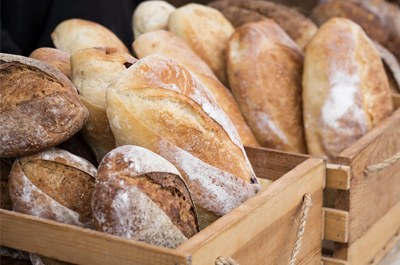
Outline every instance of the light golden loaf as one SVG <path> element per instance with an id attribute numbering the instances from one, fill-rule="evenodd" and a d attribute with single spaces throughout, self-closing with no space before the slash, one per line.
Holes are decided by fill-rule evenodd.
<path id="1" fill-rule="evenodd" d="M 80 93 L 82 103 L 86 106 L 89 111 L 89 117 L 84 127 L 82 132 L 87 142 L 95 154 L 98 162 L 110 151 L 115 147 L 115 141 L 109 125 L 106 113 L 106 90 L 111 81 L 116 78 L 131 65 L 135 63 L 136 59 L 124 52 L 115 48 L 89 48 L 79 50 L 71 56 L 72 81 Z"/>
<path id="2" fill-rule="evenodd" d="M 308 46 L 305 56 L 303 79 L 303 102 L 305 130 L 308 150 L 310 154 L 326 157 L 332 159 L 391 114 L 393 107 L 388 82 L 381 59 L 373 44 L 360 27 L 350 20 L 342 18 L 333 18 L 326 22 L 319 30 Z"/>
<path id="3" fill-rule="evenodd" d="M 206 63 L 202 59 L 197 56 L 184 40 L 169 32 L 162 30 L 156 30 L 142 35 L 137 39 L 135 41 L 132 46 L 138 58 L 143 58 L 149 55 L 156 54 L 167 57 L 186 67 L 193 72 L 204 85 L 208 88 L 215 98 L 217 102 L 232 121 L 244 145 L 257 147 L 259 145 L 252 132 L 244 120 L 244 119 L 237 104 L 230 91 L 220 82 Z"/>
<path id="4" fill-rule="evenodd" d="M 205 216 L 203 221 L 199 215 L 201 229 L 207 222 L 206 218 L 224 215 L 258 192 L 259 185 L 242 145 L 238 134 L 231 121 L 220 108 L 211 94 L 197 79 L 189 70 L 170 59 L 156 55 L 151 55 L 140 60 L 132 66 L 110 85 L 107 91 L 107 115 L 118 146 L 132 144 L 144 147 L 162 156 L 172 163 L 180 172 L 186 181 L 191 192 L 199 214 Z"/>
<path id="5" fill-rule="evenodd" d="M 226 69 L 226 59 L 225 52 L 229 38 L 234 31 L 234 29 L 228 20 L 216 9 L 201 5 L 191 3 L 176 9 L 170 16 L 168 26 L 169 30 L 186 41 L 196 54 L 209 65 L 212 70 L 222 83 L 227 84 Z"/>
<path id="6" fill-rule="evenodd" d="M 97 23 L 91 21 L 80 19 L 69 19 L 60 23 L 51 34 L 51 38 L 56 48 L 68 53 L 71 55 L 75 52 L 80 49 L 95 47 L 110 47 L 119 49 L 126 52 L 129 52 L 127 48 L 115 34 L 105 27 Z"/>
<path id="7" fill-rule="evenodd" d="M 170 14 L 175 10 L 175 7 L 165 1 L 144 1 L 137 6 L 133 14 L 132 19 L 132 26 L 135 40 L 141 35 L 147 32 L 162 29 L 166 30 L 168 27 L 168 22 Z"/>
<path id="8" fill-rule="evenodd" d="M 16 157 L 35 153 L 44 150 L 49 147 L 55 146 L 68 139 L 82 128 L 88 117 L 88 112 L 79 99 L 76 89 L 67 77 L 59 71 L 46 63 L 30 58 L 7 54 L 0 54 L 0 98 L 1 102 L 0 113 L 0 157 Z"/>
<path id="9" fill-rule="evenodd" d="M 124 145 L 113 150 L 105 156 L 100 165 L 92 202 L 93 213 L 96 226 L 99 230 L 115 235 L 159 246 L 175 248 L 198 232 L 198 223 L 195 208 L 188 189 L 177 169 L 169 162 L 160 156 L 144 148 L 130 145 Z"/>
<path id="10" fill-rule="evenodd" d="M 33 51 L 29 56 L 31 58 L 47 63 L 57 69 L 65 75 L 70 79 L 71 77 L 70 62 L 70 58 L 69 54 L 60 50 L 52 48 L 42 47 L 44 48 L 39 48 Z"/>
<path id="11" fill-rule="evenodd" d="M 230 39 L 227 54 L 228 61 L 227 66 L 229 81 L 233 93 L 247 122 L 254 133 L 261 146 L 287 151 L 305 153 L 304 133 L 302 120 L 301 97 L 301 82 L 303 59 L 302 53 L 295 42 L 272 20 L 266 19 L 260 22 L 248 23 L 238 28 Z"/>
<path id="12" fill-rule="evenodd" d="M 317 30 L 317 26 L 309 19 L 294 8 L 283 5 L 278 3 L 267 1 L 241 0 L 224 0 L 222 1 L 218 1 L 208 4 L 212 7 L 220 10 L 235 27 L 239 27 L 249 22 L 257 22 L 267 18 L 272 19 L 281 26 L 284 31 L 293 39 L 303 51 L 310 40 Z"/>

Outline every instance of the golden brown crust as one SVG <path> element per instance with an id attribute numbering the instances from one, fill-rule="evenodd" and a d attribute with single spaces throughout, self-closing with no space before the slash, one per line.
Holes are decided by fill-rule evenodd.
<path id="1" fill-rule="evenodd" d="M 133 44 L 133 48 L 140 59 L 151 54 L 157 54 L 168 57 L 185 66 L 194 73 L 199 79 L 211 92 L 220 106 L 232 121 L 236 128 L 244 145 L 253 146 L 257 147 L 259 145 L 252 132 L 246 123 L 239 109 L 238 105 L 229 90 L 219 81 L 205 62 L 199 58 L 185 42 L 180 38 L 169 32 L 161 30 L 158 30 L 141 35 Z"/>
<path id="2" fill-rule="evenodd" d="M 242 0 L 225 0 L 221 1 L 215 1 L 209 5 L 221 11 L 231 22 L 235 21 L 237 27 L 249 22 L 256 22 L 262 20 L 260 19 L 268 18 L 272 19 L 281 26 L 288 35 L 298 44 L 301 49 L 304 49 L 317 30 L 316 25 L 309 19 L 300 13 L 295 9 L 276 3 L 266 1 Z M 242 16 L 238 19 L 238 15 Z"/>
<path id="3" fill-rule="evenodd" d="M 255 135 L 259 143 L 263 146 L 288 151 L 305 153 L 305 148 L 301 104 L 301 80 L 303 57 L 301 51 L 297 46 L 276 23 L 271 20 L 264 20 L 256 23 L 249 23 L 237 29 L 230 41 L 228 48 L 228 74 L 231 88 L 248 123 Z"/>
<path id="4" fill-rule="evenodd" d="M 33 51 L 29 56 L 31 58 L 47 63 L 57 69 L 64 74 L 67 78 L 71 79 L 70 58 L 69 54 L 60 50 L 52 48 L 42 47 L 44 48 L 39 48 Z"/>
<path id="5" fill-rule="evenodd" d="M 89 112 L 80 102 L 75 88 L 67 77 L 54 68 L 42 62 L 32 59 L 14 55 L 0 54 L 1 101 L 0 132 L 0 157 L 20 156 L 34 153 L 56 145 L 64 141 L 80 130 L 87 118 Z"/>
<path id="6" fill-rule="evenodd" d="M 333 158 L 380 122 L 386 117 L 390 115 L 393 109 L 388 82 L 381 59 L 373 44 L 359 26 L 350 20 L 342 18 L 334 18 L 324 24 L 310 43 L 305 56 L 303 84 L 304 119 L 306 131 L 307 146 L 310 154 Z"/>

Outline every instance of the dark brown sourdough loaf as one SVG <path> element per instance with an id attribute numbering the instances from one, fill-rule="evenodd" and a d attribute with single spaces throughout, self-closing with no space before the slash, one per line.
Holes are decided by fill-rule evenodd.
<path id="1" fill-rule="evenodd" d="M 198 232 L 198 222 L 194 206 L 188 188 L 175 167 L 169 162 L 160 156 L 146 149 L 137 146 L 127 145 L 116 148 L 106 155 L 100 164 L 92 204 L 94 218 L 96 226 L 99 230 L 112 234 L 164 247 L 174 248 Z"/>
<path id="2" fill-rule="evenodd" d="M 0 157 L 10 157 L 28 155 L 58 144 L 66 140 L 80 130 L 88 116 L 88 112 L 79 99 L 76 89 L 66 76 L 56 69 L 45 63 L 25 57 L 7 54 L 0 54 L 0 98 L 1 102 L 0 113 Z"/>
<path id="3" fill-rule="evenodd" d="M 176 166 L 186 181 L 188 185 L 199 212 L 200 226 L 204 227 L 213 218 L 224 215 L 255 194 L 260 187 L 240 140 L 238 133 L 232 123 L 216 102 L 215 99 L 193 73 L 183 66 L 167 58 L 155 55 L 150 55 L 138 61 L 128 69 L 107 88 L 107 114 L 117 145 L 135 144 L 146 148 L 162 156 Z"/>

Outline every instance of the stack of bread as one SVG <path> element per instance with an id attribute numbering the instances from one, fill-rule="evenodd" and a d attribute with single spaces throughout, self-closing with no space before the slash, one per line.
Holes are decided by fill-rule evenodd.
<path id="1" fill-rule="evenodd" d="M 29 58 L 7 54 L 0 54 L 1 105 L 0 128 L 0 144 L 2 192 L 1 207 L 56 221 L 100 231 L 164 247 L 174 248 L 220 217 L 240 205 L 259 191 L 260 184 L 247 157 L 244 146 L 265 147 L 291 152 L 306 153 L 332 159 L 377 125 L 393 111 L 390 86 L 395 90 L 400 87 L 400 69 L 397 55 L 399 34 L 395 25 L 391 31 L 370 32 L 370 25 L 361 18 L 377 13 L 375 3 L 351 1 L 328 1 L 315 9 L 312 15 L 317 24 L 291 7 L 266 1 L 220 0 L 208 5 L 190 4 L 177 8 L 163 1 L 146 1 L 139 5 L 132 17 L 135 40 L 132 45 L 134 58 L 126 46 L 108 29 L 96 23 L 80 19 L 69 19 L 57 26 L 51 36 L 56 48 L 41 48 L 33 52 Z M 391 21 L 398 11 L 389 5 L 384 13 L 379 13 L 379 21 Z M 92 160 L 88 150 L 76 150 L 76 142 L 82 142 L 77 133 L 81 133 L 96 159 Z M 55 260 L 30 255 L 35 264 L 57 264 Z M 360 21 L 347 14 L 347 4 L 360 10 Z M 54 146 L 68 146 L 69 152 Z M 386 73 L 381 56 L 389 67 Z M 339 15 L 351 18 L 330 18 Z M 389 27 L 390 22 L 385 22 L 382 27 Z M 374 44 L 370 37 L 380 43 Z"/>

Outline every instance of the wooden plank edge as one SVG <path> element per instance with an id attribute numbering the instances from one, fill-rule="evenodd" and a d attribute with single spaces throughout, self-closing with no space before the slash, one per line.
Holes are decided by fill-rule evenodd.
<path id="1" fill-rule="evenodd" d="M 377 254 L 373 260 L 370 265 L 378 265 L 383 258 L 390 252 L 393 247 L 397 245 L 398 242 L 400 242 L 400 228 L 399 231 L 394 235 L 392 239 L 389 240 L 389 241 L 381 251 Z"/>
<path id="2" fill-rule="evenodd" d="M 327 163 L 326 168 L 327 168 L 326 177 L 326 187 L 328 188 L 342 190 L 349 190 L 350 188 L 351 176 L 351 171 L 349 166 L 339 165 L 335 164 Z"/>
<path id="3" fill-rule="evenodd" d="M 324 239 L 336 242 L 343 243 L 347 243 L 349 239 L 349 212 L 341 210 L 327 208 L 323 208 L 324 216 Z"/>
<path id="4" fill-rule="evenodd" d="M 41 255 L 76 264 L 85 264 L 98 265 L 102 264 L 113 265 L 125 264 L 136 265 L 150 265 L 156 263 L 162 265 L 191 264 L 191 255 L 177 250 L 169 249 L 127 239 L 105 233 L 74 226 L 6 210 L 0 208 L 0 245 Z"/>
<path id="5" fill-rule="evenodd" d="M 387 214 L 380 219 L 372 226 L 359 238 L 349 246 L 348 253 L 348 259 L 351 264 L 368 264 L 372 262 L 376 262 L 379 257 L 379 254 L 392 239 L 395 236 L 399 233 L 400 227 L 400 202 L 399 202 L 387 212 Z"/>
<path id="6" fill-rule="evenodd" d="M 327 257 L 323 257 L 321 258 L 322 262 L 321 264 L 324 265 L 348 265 L 349 263 L 343 260 L 338 259 L 334 258 Z"/>

